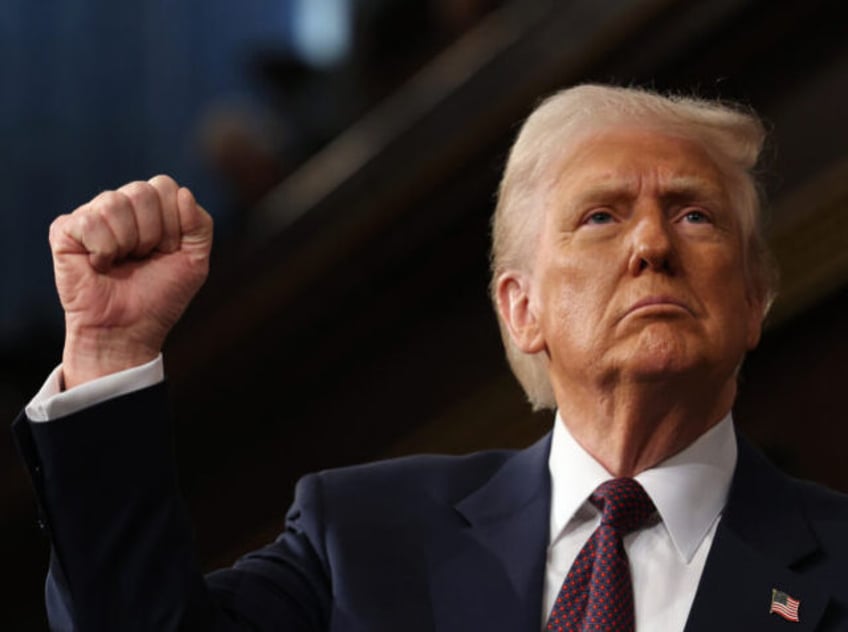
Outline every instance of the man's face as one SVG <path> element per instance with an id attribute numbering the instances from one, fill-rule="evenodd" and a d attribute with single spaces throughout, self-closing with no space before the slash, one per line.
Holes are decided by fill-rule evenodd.
<path id="1" fill-rule="evenodd" d="M 740 223 L 735 210 L 731 208 L 725 179 L 704 150 L 696 142 L 658 133 L 624 128 L 593 135 L 571 152 L 558 169 L 558 178 L 547 199 L 527 290 L 527 306 L 533 326 L 521 345 L 528 352 L 546 350 L 550 360 L 549 373 L 558 397 L 572 380 L 650 381 L 686 374 L 721 383 L 731 380 L 743 356 L 760 338 L 762 303 L 748 291 L 744 269 Z"/>

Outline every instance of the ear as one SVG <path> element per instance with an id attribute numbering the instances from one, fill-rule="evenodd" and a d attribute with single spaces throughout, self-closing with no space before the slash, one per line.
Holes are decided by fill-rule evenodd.
<path id="1" fill-rule="evenodd" d="M 766 303 L 768 299 L 766 290 L 760 287 L 749 288 L 746 294 L 747 320 L 747 350 L 751 351 L 758 345 L 760 340 L 764 321 L 768 310 Z"/>
<path id="2" fill-rule="evenodd" d="M 748 301 L 747 328 L 747 347 L 748 351 L 753 350 L 759 343 L 765 318 L 765 308 L 764 301 L 758 298 L 749 297 Z"/>
<path id="3" fill-rule="evenodd" d="M 545 343 L 538 318 L 530 298 L 529 286 L 530 282 L 528 275 L 514 271 L 505 271 L 498 276 L 496 282 L 496 299 L 498 312 L 503 323 L 516 347 L 525 353 L 531 354 L 541 351 L 545 348 Z"/>

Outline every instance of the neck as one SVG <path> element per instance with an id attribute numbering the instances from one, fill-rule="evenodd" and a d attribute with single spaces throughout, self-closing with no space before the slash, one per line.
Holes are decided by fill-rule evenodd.
<path id="1" fill-rule="evenodd" d="M 713 382 L 682 379 L 616 384 L 614 388 L 555 387 L 561 417 L 578 443 L 613 475 L 631 477 L 654 466 L 685 448 L 726 416 L 730 410 L 736 394 L 735 375 L 716 392 Z M 712 389 L 703 388 L 705 383 L 712 384 Z"/>

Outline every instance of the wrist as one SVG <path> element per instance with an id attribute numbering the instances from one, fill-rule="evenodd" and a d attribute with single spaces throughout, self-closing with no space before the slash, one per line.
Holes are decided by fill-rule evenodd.
<path id="1" fill-rule="evenodd" d="M 79 332 L 69 332 L 66 337 L 62 360 L 62 374 L 63 388 L 68 389 L 102 377 L 145 364 L 155 359 L 160 353 L 160 347 L 137 343 L 125 335 L 115 336 L 115 332 L 88 332 L 82 336 Z"/>

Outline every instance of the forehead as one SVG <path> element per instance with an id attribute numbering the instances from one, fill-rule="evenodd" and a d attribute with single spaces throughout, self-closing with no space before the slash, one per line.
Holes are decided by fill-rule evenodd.
<path id="1" fill-rule="evenodd" d="M 694 140 L 661 132 L 627 128 L 619 128 L 590 134 L 578 142 L 562 156 L 555 169 L 555 190 L 573 195 L 593 195 L 634 193 L 646 187 L 655 187 L 661 192 L 690 191 L 713 196 L 725 196 L 725 178 L 702 144 Z"/>

